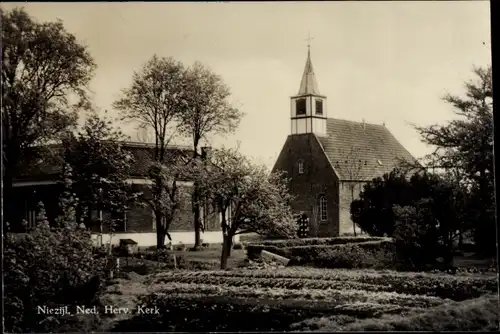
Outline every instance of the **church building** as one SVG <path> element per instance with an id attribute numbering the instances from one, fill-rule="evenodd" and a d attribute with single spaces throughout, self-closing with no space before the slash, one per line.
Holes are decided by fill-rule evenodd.
<path id="1" fill-rule="evenodd" d="M 309 220 L 309 237 L 331 237 L 353 232 L 354 227 L 351 220 L 350 203 L 357 198 L 364 184 L 391 171 L 400 164 L 401 160 L 413 162 L 414 158 L 398 141 L 384 125 L 371 124 L 328 117 L 327 96 L 320 94 L 313 67 L 309 50 L 298 94 L 291 97 L 290 112 L 290 134 L 287 138 L 273 169 L 284 171 L 290 180 L 290 192 L 295 198 L 292 204 L 293 211 L 306 215 Z"/>

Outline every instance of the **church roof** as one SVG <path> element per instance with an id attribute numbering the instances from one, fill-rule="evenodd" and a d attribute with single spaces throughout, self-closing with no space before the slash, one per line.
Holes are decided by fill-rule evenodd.
<path id="1" fill-rule="evenodd" d="M 300 86 L 299 91 L 297 95 L 306 95 L 311 94 L 316 95 L 320 95 L 312 63 L 310 54 L 310 50 L 309 50 Z"/>
<path id="2" fill-rule="evenodd" d="M 333 167 L 337 172 L 342 180 L 349 180 L 368 181 L 380 176 L 391 171 L 400 164 L 401 159 L 412 162 L 416 161 L 414 157 L 404 148 L 385 126 L 330 118 L 327 118 L 327 137 L 317 137 L 330 161 Z"/>

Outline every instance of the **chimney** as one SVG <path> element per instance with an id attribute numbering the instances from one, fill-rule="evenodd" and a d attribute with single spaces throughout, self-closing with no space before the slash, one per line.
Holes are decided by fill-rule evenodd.
<path id="1" fill-rule="evenodd" d="M 384 128 L 386 125 L 386 123 L 384 122 L 382 124 Z"/>
<path id="2" fill-rule="evenodd" d="M 366 129 L 365 123 L 365 119 L 363 117 L 362 121 L 362 125 L 364 130 Z"/>

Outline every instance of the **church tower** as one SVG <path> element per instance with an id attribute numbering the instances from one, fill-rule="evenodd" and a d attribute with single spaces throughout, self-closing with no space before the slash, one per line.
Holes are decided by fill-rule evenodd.
<path id="1" fill-rule="evenodd" d="M 314 133 L 319 136 L 327 136 L 326 124 L 327 120 L 326 97 L 320 94 L 311 59 L 310 51 L 310 47 L 308 44 L 308 54 L 298 94 L 291 97 L 291 135 Z"/>

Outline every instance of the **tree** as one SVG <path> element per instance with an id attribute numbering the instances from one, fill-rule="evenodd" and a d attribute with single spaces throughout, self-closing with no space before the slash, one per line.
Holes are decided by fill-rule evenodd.
<path id="1" fill-rule="evenodd" d="M 83 217 L 85 225 L 89 228 L 93 226 L 95 221 L 92 212 L 99 211 L 98 223 L 101 234 L 105 223 L 110 233 L 114 232 L 118 224 L 123 223 L 125 213 L 131 203 L 134 203 L 139 195 L 127 182 L 129 166 L 133 160 L 131 155 L 121 146 L 126 138 L 120 131 L 113 128 L 112 122 L 105 117 L 101 118 L 95 113 L 91 113 L 77 138 L 68 137 L 65 141 L 65 164 L 71 169 L 71 174 L 62 175 L 71 179 L 71 190 L 79 200 L 76 205 L 78 221 Z M 111 214 L 108 219 L 102 220 L 102 211 L 107 211 Z M 63 194 L 63 196 L 68 196 L 69 189 Z M 70 172 L 67 167 L 65 173 Z"/>
<path id="2" fill-rule="evenodd" d="M 359 185 L 363 169 L 366 164 L 366 160 L 362 160 L 361 148 L 353 146 L 347 152 L 343 152 L 343 156 L 345 156 L 345 161 L 336 161 L 335 168 L 340 170 L 345 177 L 348 178 L 347 182 L 344 181 L 348 187 L 350 191 L 351 197 L 351 204 L 354 200 L 354 192 L 357 185 Z M 353 220 L 353 231 L 355 237 L 356 235 L 356 225 Z"/>
<path id="3" fill-rule="evenodd" d="M 232 132 L 239 124 L 242 114 L 238 109 L 232 107 L 229 100 L 231 94 L 229 89 L 223 82 L 221 77 L 212 72 L 200 63 L 196 61 L 194 65 L 186 70 L 185 77 L 186 81 L 184 95 L 187 103 L 183 111 L 180 116 L 179 129 L 186 137 L 192 138 L 193 150 L 193 159 L 197 159 L 199 155 L 198 151 L 201 140 L 212 134 L 220 134 Z M 200 235 L 201 226 L 200 213 L 200 202 L 198 185 L 195 181 L 192 201 L 194 217 L 195 241 L 195 248 L 201 246 Z"/>
<path id="4" fill-rule="evenodd" d="M 57 139 L 67 129 L 76 125 L 77 116 L 79 111 L 89 106 L 87 95 L 85 88 L 92 77 L 95 65 L 86 47 L 80 44 L 73 35 L 65 31 L 62 21 L 42 23 L 35 22 L 23 9 L 15 9 L 9 12 L 0 9 L 2 25 L 1 33 L 2 47 L 2 77 L 1 81 L 2 101 L 2 155 L 5 206 L 5 222 L 15 218 L 9 210 L 12 196 L 12 185 L 20 163 L 28 164 L 34 157 L 30 154 L 34 151 L 28 149 L 34 145 L 41 144 Z"/>
<path id="5" fill-rule="evenodd" d="M 114 107 L 120 111 L 124 120 L 135 121 L 142 127 L 153 130 L 155 143 L 152 169 L 162 170 L 159 165 L 171 163 L 167 150 L 167 146 L 176 133 L 177 121 L 181 112 L 185 109 L 186 103 L 184 96 L 185 89 L 184 68 L 182 64 L 171 58 L 160 58 L 155 55 L 143 67 L 140 71 L 134 73 L 131 87 L 122 91 L 122 97 L 114 103 Z M 155 213 L 157 237 L 157 248 L 164 248 L 165 240 L 167 230 L 165 221 L 162 201 L 165 197 L 165 178 L 158 172 L 153 171 L 154 181 L 152 200 L 152 208 Z"/>
<path id="6" fill-rule="evenodd" d="M 189 166 L 184 159 L 179 156 L 177 158 L 173 157 L 169 159 L 170 165 L 161 164 L 157 163 L 151 166 L 149 172 L 149 176 L 152 181 L 153 198 L 143 198 L 143 201 L 149 205 L 155 213 L 162 212 L 162 223 L 156 227 L 161 229 L 159 232 L 157 229 L 157 235 L 166 236 L 171 241 L 171 237 L 168 232 L 171 224 L 178 214 L 180 205 L 184 199 L 186 194 L 186 189 L 178 185 L 178 181 L 189 177 Z M 155 188 L 158 183 L 162 185 L 161 191 Z M 164 240 L 160 243 L 164 246 Z"/>
<path id="7" fill-rule="evenodd" d="M 365 186 L 358 199 L 351 204 L 351 215 L 354 222 L 363 230 L 370 234 L 378 236 L 393 236 L 396 222 L 398 218 L 394 211 L 394 206 L 404 207 L 409 206 L 415 206 L 425 199 L 430 199 L 429 204 L 435 219 L 439 222 L 442 232 L 443 244 L 450 248 L 460 226 L 460 220 L 456 218 L 464 215 L 464 208 L 465 192 L 452 181 L 441 176 L 424 171 L 409 175 L 399 169 L 395 169 L 381 178 L 377 178 Z"/>
<path id="8" fill-rule="evenodd" d="M 422 127 L 416 127 L 422 137 L 424 142 L 435 147 L 434 152 L 427 157 L 430 164 L 444 168 L 460 168 L 470 181 L 469 219 L 475 222 L 475 229 L 476 244 L 487 253 L 493 253 L 495 249 L 495 212 L 494 189 L 493 154 L 493 123 L 492 72 L 491 67 L 474 69 L 476 81 L 470 81 L 465 84 L 466 92 L 466 97 L 453 96 L 449 94 L 443 97 L 444 101 L 452 105 L 458 118 L 443 125 L 434 125 Z"/>
<path id="9" fill-rule="evenodd" d="M 63 187 L 63 191 L 60 196 L 59 201 L 59 206 L 61 211 L 61 215 L 56 218 L 56 222 L 57 226 L 62 227 L 76 227 L 78 223 L 76 217 L 77 200 L 76 196 L 73 191 L 73 171 L 70 164 L 66 162 L 64 164 L 60 182 Z"/>
<path id="10" fill-rule="evenodd" d="M 354 223 L 359 226 L 362 230 L 371 235 L 382 236 L 386 235 L 391 236 L 394 228 L 395 218 L 392 209 L 395 204 L 403 206 L 411 204 L 412 197 L 410 193 L 411 189 L 406 174 L 396 168 L 391 172 L 383 175 L 383 177 L 375 178 L 370 183 L 366 184 L 358 199 L 354 200 L 351 204 L 351 218 Z"/>
<path id="11" fill-rule="evenodd" d="M 223 249 L 221 256 L 221 269 L 226 269 L 234 235 L 253 232 L 261 234 L 272 234 L 291 238 L 296 237 L 297 229 L 296 221 L 289 204 L 292 198 L 288 191 L 286 180 L 278 173 L 268 174 L 265 166 L 256 166 L 235 150 L 221 149 L 213 152 L 210 158 L 209 168 L 199 168 L 195 177 L 200 185 L 200 194 L 205 200 L 215 203 L 222 214 Z M 230 208 L 231 214 L 228 218 L 227 214 Z"/>

